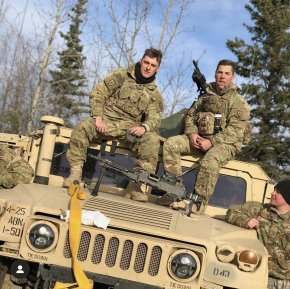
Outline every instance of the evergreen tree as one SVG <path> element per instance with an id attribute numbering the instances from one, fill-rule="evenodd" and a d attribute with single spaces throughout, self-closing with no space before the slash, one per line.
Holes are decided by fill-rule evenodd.
<path id="1" fill-rule="evenodd" d="M 86 79 L 83 73 L 84 63 L 85 57 L 82 53 L 83 48 L 79 37 L 82 32 L 79 27 L 83 21 L 81 18 L 86 12 L 85 5 L 88 0 L 78 0 L 76 4 L 72 9 L 72 14 L 68 14 L 71 20 L 71 24 L 69 30 L 66 34 L 60 32 L 61 37 L 66 41 L 66 49 L 58 53 L 59 57 L 59 64 L 58 66 L 59 70 L 51 71 L 50 72 L 52 78 L 51 85 L 52 90 L 55 96 L 55 100 L 52 105 L 53 107 L 53 111 L 57 116 L 61 117 L 65 120 L 67 125 L 71 125 L 75 117 L 79 116 L 80 114 L 88 111 L 88 101 L 85 101 L 86 93 L 82 90 L 86 85 Z"/>
<path id="2" fill-rule="evenodd" d="M 242 92 L 246 97 L 251 107 L 251 118 L 254 129 L 252 141 L 243 149 L 242 158 L 244 160 L 257 162 L 271 177 L 277 180 L 290 175 L 289 167 L 290 153 L 289 149 L 290 141 L 289 137 L 290 111 L 289 109 L 290 105 L 289 64 L 290 56 L 290 36 L 289 32 L 290 22 L 290 0 L 251 0 L 245 7 L 250 13 L 252 21 L 252 26 L 244 24 L 251 35 L 251 43 L 247 43 L 243 40 L 237 38 L 227 41 L 227 47 L 238 57 L 237 73 L 242 76 L 249 79 L 246 83 L 242 84 Z"/>

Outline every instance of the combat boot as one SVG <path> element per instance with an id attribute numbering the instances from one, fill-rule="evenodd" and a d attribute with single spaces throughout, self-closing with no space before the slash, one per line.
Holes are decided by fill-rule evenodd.
<path id="1" fill-rule="evenodd" d="M 81 183 L 81 179 L 82 175 L 83 164 L 78 164 L 76 165 L 71 167 L 70 169 L 70 173 L 69 177 L 65 179 L 62 186 L 66 188 L 68 188 L 70 184 L 71 184 L 76 180 L 80 182 L 78 183 Z"/>
<path id="2" fill-rule="evenodd" d="M 171 208 L 177 210 L 183 210 L 189 216 L 192 214 L 196 214 L 200 215 L 205 213 L 206 208 L 206 204 L 204 198 L 194 194 L 195 198 L 191 199 L 188 199 L 180 201 L 176 201 L 172 203 Z"/>
<path id="3" fill-rule="evenodd" d="M 131 181 L 130 181 L 127 187 L 124 192 L 124 197 L 130 199 L 141 202 L 148 202 L 148 195 L 144 192 L 143 192 L 141 188 L 142 184 Z"/>
<path id="4" fill-rule="evenodd" d="M 163 206 L 169 206 L 167 207 L 171 206 L 172 202 L 173 202 L 171 196 L 166 193 L 161 196 L 162 197 L 157 198 L 156 203 L 157 204 Z"/>

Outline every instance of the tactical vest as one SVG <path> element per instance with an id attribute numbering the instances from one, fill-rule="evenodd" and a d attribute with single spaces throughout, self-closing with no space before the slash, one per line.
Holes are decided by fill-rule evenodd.
<path id="1" fill-rule="evenodd" d="M 198 134 L 202 136 L 208 136 L 213 135 L 219 132 L 222 128 L 222 122 L 224 122 L 224 117 L 223 112 L 224 108 L 223 101 L 219 96 L 215 95 L 208 95 L 210 96 L 206 96 L 203 102 L 203 107 L 202 111 L 198 113 L 197 121 L 198 125 Z"/>
<path id="2" fill-rule="evenodd" d="M 150 96 L 149 91 L 154 91 L 142 84 L 137 84 L 134 79 L 128 78 L 123 80 L 124 83 L 118 82 L 118 87 L 115 87 L 114 91 L 107 99 L 105 105 L 113 108 L 115 107 L 129 115 L 131 117 L 136 118 L 140 116 L 146 109 L 148 105 L 150 100 Z"/>
<path id="3" fill-rule="evenodd" d="M 203 102 L 203 109 L 198 115 L 197 121 L 198 125 L 198 133 L 202 136 L 210 136 L 215 134 L 223 130 L 226 126 L 226 107 L 228 100 L 221 97 L 217 95 L 210 95 L 206 96 Z M 252 128 L 250 121 L 247 121 L 246 127 L 244 133 L 243 139 L 240 141 L 246 145 L 251 140 Z"/>

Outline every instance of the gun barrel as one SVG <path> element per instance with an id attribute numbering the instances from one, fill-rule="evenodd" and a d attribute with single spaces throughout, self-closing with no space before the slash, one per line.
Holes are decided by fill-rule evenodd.
<path id="1" fill-rule="evenodd" d="M 196 83 L 198 90 L 196 90 L 200 92 L 199 96 L 200 96 L 206 92 L 206 87 L 207 85 L 206 80 L 204 76 L 201 72 L 198 66 L 198 61 L 192 60 L 193 66 L 194 64 L 195 69 L 192 76 L 193 81 Z"/>
<path id="2" fill-rule="evenodd" d="M 197 61 L 193 60 L 192 61 L 192 62 L 196 70 L 200 75 L 201 73 L 199 69 Z"/>

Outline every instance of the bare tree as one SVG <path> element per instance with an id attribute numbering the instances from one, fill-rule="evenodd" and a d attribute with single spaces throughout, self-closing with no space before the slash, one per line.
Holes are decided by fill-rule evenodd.
<path id="1" fill-rule="evenodd" d="M 6 84 L 4 88 L 3 99 L 2 107 L 2 111 L 4 111 L 5 112 L 7 108 L 7 102 L 10 86 L 11 88 L 12 82 L 12 77 L 14 66 L 16 59 L 19 46 L 21 45 L 22 35 L 21 35 L 24 22 L 26 14 L 28 2 L 27 0 L 26 3 L 24 10 L 23 16 L 22 16 L 19 30 L 17 31 L 16 40 L 16 44 L 13 50 L 13 54 L 11 60 L 11 64 L 8 71 L 8 76 Z"/>
<path id="2" fill-rule="evenodd" d="M 185 25 L 188 16 L 186 12 L 194 0 L 183 0 L 175 1 L 171 0 L 158 2 L 151 0 L 125 0 L 115 1 L 112 0 L 103 2 L 101 11 L 103 18 L 96 17 L 96 22 L 92 32 L 94 35 L 94 44 L 99 48 L 97 53 L 102 54 L 103 64 L 100 65 L 104 73 L 114 68 L 133 64 L 137 54 L 142 52 L 144 44 L 147 46 L 152 46 L 162 50 L 164 57 L 161 70 L 158 78 L 160 90 L 170 101 L 170 106 L 166 106 L 166 115 L 172 114 L 177 109 L 188 105 L 192 92 L 191 72 L 188 71 L 191 63 L 191 59 L 188 55 L 188 62 L 184 58 L 185 54 L 181 52 L 174 56 L 179 64 L 173 69 L 167 69 L 166 61 L 174 51 L 174 43 L 179 41 L 178 37 L 190 31 Z M 153 22 L 156 11 L 160 14 L 159 23 Z M 109 20 L 104 23 L 98 19 L 104 19 L 104 17 Z M 99 76 L 105 74 L 95 73 Z"/>
<path id="3" fill-rule="evenodd" d="M 34 63 L 30 62 L 32 58 L 30 53 L 31 49 L 31 45 L 21 37 L 19 40 L 19 45 L 16 53 L 9 53 L 9 47 L 13 52 L 13 34 L 9 33 L 9 39 L 6 37 L 2 37 L 4 40 L 0 49 L 0 53 L 4 56 L 1 63 L 4 72 L 1 76 L 1 86 L 3 90 L 1 88 L 1 112 L 2 110 L 0 125 L 1 131 L 22 134 L 25 130 L 23 124 L 25 123 L 26 117 L 30 109 L 30 98 L 31 88 L 35 83 L 35 77 L 37 76 Z M 13 65 L 13 69 L 11 69 L 11 62 Z M 11 59 L 13 56 L 13 62 Z"/>
<path id="4" fill-rule="evenodd" d="M 1 36 L 0 51 L 3 56 L 0 61 L 0 65 L 5 69 L 6 73 L 2 75 L 0 79 L 1 95 L 0 105 L 2 113 L 1 118 L 7 121 L 0 121 L 0 130 L 8 132 L 30 133 L 41 115 L 50 113 L 52 98 L 48 89 L 47 80 L 48 76 L 47 72 L 49 67 L 53 66 L 53 62 L 55 61 L 56 49 L 60 44 L 57 33 L 59 26 L 63 24 L 67 19 L 67 12 L 73 3 L 73 0 L 53 0 L 48 7 L 43 3 L 34 4 L 35 18 L 30 15 L 26 15 L 27 1 L 24 11 L 19 12 L 13 19 L 9 18 L 9 20 L 4 19 L 4 28 Z M 22 28 L 25 16 L 29 17 L 29 22 L 33 28 L 29 34 L 23 33 Z M 7 13 L 14 7 L 10 6 Z M 15 105 L 21 103 L 22 105 Z M 20 19 L 20 25 L 18 19 Z"/>
<path id="5" fill-rule="evenodd" d="M 141 32 L 142 26 L 144 26 L 144 19 L 147 19 L 150 9 L 150 0 L 133 0 L 135 1 L 122 0 L 118 3 L 112 0 L 108 1 L 103 1 L 103 8 L 101 13 L 106 12 L 110 21 L 103 24 L 103 22 L 97 20 L 95 29 L 93 27 L 94 39 L 94 44 L 99 47 L 99 51 L 103 51 L 104 56 L 110 58 L 114 67 L 133 64 L 136 51 L 136 42 Z"/>
<path id="6" fill-rule="evenodd" d="M 23 133 L 23 119 L 25 116 L 25 112 L 29 107 L 29 102 L 27 96 L 28 87 L 33 83 L 33 79 L 30 80 L 30 76 L 34 76 L 34 66 L 31 62 L 31 44 L 25 40 L 22 35 L 22 29 L 26 13 L 27 1 L 23 12 L 16 14 L 14 18 L 8 18 L 7 16 L 12 8 L 11 4 L 4 7 L 4 0 L 1 3 L 1 23 L 0 44 L 0 52 L 1 56 L 0 61 L 1 70 L 0 79 L 0 107 L 1 111 L 0 122 L 0 127 L 1 131 Z"/>
<path id="7" fill-rule="evenodd" d="M 192 68 L 190 55 L 181 50 L 176 52 L 176 43 L 184 41 L 182 37 L 192 31 L 186 26 L 190 19 L 186 11 L 192 11 L 188 8 L 194 0 L 162 0 L 158 1 L 148 0 L 90 1 L 88 20 L 84 29 L 84 47 L 87 59 L 85 71 L 89 80 L 88 91 L 101 78 L 111 70 L 121 66 L 128 66 L 139 60 L 140 54 L 150 46 L 162 49 L 164 57 L 162 63 L 162 68 L 158 74 L 158 85 L 167 105 L 165 115 L 169 115 L 190 104 L 193 86 L 191 79 Z M 72 0 L 53 0 L 41 10 L 40 2 L 32 7 L 38 10 L 36 14 L 40 19 L 36 23 L 32 22 L 34 18 L 29 19 L 35 29 L 29 35 L 22 32 L 22 21 L 25 17 L 25 11 L 21 11 L 14 19 L 8 21 L 5 16 L 10 12 L 11 3 L 4 5 L 5 0 L 0 0 L 1 25 L 0 36 L 0 108 L 2 112 L 0 124 L 0 130 L 8 132 L 17 132 L 22 133 L 31 132 L 41 114 L 51 114 L 53 98 L 48 83 L 49 78 L 48 69 L 53 69 L 57 62 L 56 52 L 61 50 L 62 43 L 57 32 L 67 19 L 66 11 L 76 2 Z M 96 13 L 92 12 L 93 8 L 96 8 Z"/>
<path id="8" fill-rule="evenodd" d="M 165 113 L 165 116 L 169 116 L 185 107 L 187 107 L 186 103 L 192 103 L 192 98 L 193 90 L 189 91 L 187 87 L 193 87 L 191 78 L 187 76 L 189 76 L 193 68 L 188 64 L 184 62 L 185 57 L 183 57 L 183 60 L 176 64 L 176 71 L 170 71 L 167 75 L 168 85 L 162 92 L 164 96 L 164 101 L 168 107 Z"/>
<path id="9" fill-rule="evenodd" d="M 45 76 L 51 55 L 53 47 L 52 47 L 54 39 L 55 41 L 57 31 L 59 26 L 64 3 L 64 0 L 57 0 L 55 3 L 55 12 L 53 24 L 48 36 L 48 41 L 46 49 L 44 52 L 42 60 L 40 66 L 39 76 L 38 81 L 33 97 L 31 101 L 31 109 L 27 125 L 27 133 L 30 133 L 32 130 L 33 119 L 35 115 L 37 107 L 38 102 L 39 103 L 41 96 L 41 92 L 43 91 L 45 82 Z"/>
<path id="10" fill-rule="evenodd" d="M 4 18 L 6 12 L 7 6 L 3 5 L 5 4 L 4 1 L 5 0 L 1 0 L 0 3 L 0 23 L 3 22 L 3 18 Z"/>

